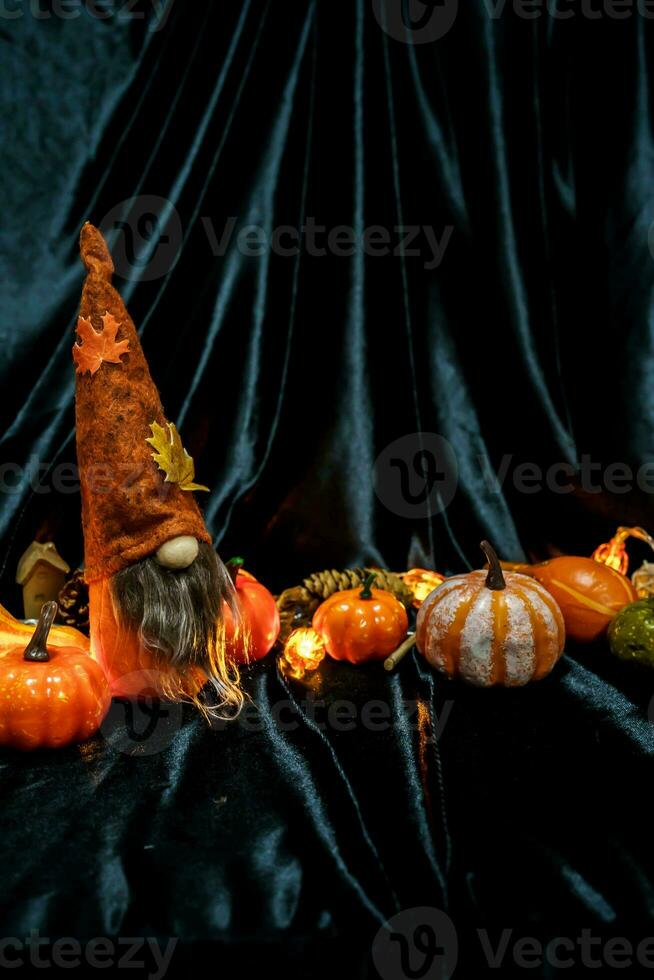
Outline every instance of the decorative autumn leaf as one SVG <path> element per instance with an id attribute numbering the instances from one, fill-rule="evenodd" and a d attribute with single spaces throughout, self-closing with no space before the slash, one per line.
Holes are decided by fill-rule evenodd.
<path id="1" fill-rule="evenodd" d="M 75 343 L 73 347 L 73 358 L 77 368 L 77 372 L 82 374 L 88 370 L 92 376 L 99 370 L 102 362 L 121 363 L 121 357 L 129 351 L 129 340 L 116 341 L 116 337 L 119 326 L 118 322 L 111 313 L 107 313 L 102 317 L 104 328 L 101 332 L 96 332 L 92 325 L 91 321 L 80 316 L 77 325 L 77 333 L 83 344 Z"/>
<path id="2" fill-rule="evenodd" d="M 168 432 L 154 421 L 150 425 L 153 435 L 145 440 L 156 450 L 152 456 L 159 467 L 166 475 L 164 482 L 178 484 L 181 490 L 188 491 L 209 491 L 209 487 L 194 483 L 195 472 L 193 459 L 184 448 L 179 434 L 174 424 L 167 422 Z"/>

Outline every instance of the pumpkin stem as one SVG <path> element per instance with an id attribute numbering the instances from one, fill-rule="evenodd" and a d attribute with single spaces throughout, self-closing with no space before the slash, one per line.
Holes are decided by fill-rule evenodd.
<path id="1" fill-rule="evenodd" d="M 51 601 L 44 604 L 41 609 L 38 623 L 28 645 L 25 650 L 23 656 L 24 660 L 30 662 L 48 662 L 50 658 L 47 648 L 48 637 L 58 611 L 58 605 L 55 601 Z"/>
<path id="2" fill-rule="evenodd" d="M 377 576 L 377 572 L 369 572 L 364 581 L 362 590 L 359 594 L 359 598 L 364 599 L 371 599 L 372 597 L 371 587 L 373 583 Z"/>
<path id="3" fill-rule="evenodd" d="M 506 584 L 500 563 L 497 554 L 489 542 L 485 540 L 481 542 L 480 546 L 488 561 L 489 565 L 488 574 L 485 583 L 486 588 L 497 591 L 505 589 Z"/>
<path id="4" fill-rule="evenodd" d="M 236 581 L 239 570 L 244 566 L 244 558 L 236 556 L 230 559 L 226 564 L 227 569 L 234 586 L 236 586 Z"/>

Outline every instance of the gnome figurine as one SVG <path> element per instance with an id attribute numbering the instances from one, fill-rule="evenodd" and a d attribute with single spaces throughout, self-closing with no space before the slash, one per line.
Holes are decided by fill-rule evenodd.
<path id="1" fill-rule="evenodd" d="M 89 587 L 92 653 L 108 675 L 114 696 L 133 697 L 152 695 L 200 702 L 199 693 L 208 681 L 216 689 L 212 711 L 236 713 L 243 702 L 236 670 L 225 654 L 225 617 L 238 624 L 241 616 L 231 578 L 215 551 L 193 493 L 207 488 L 194 483 L 194 462 L 184 449 L 178 431 L 166 419 L 133 322 L 112 283 L 113 263 L 102 234 L 88 222 L 81 231 L 81 258 L 87 269 L 73 354 L 76 371 L 76 420 L 85 552 L 85 577 Z"/>

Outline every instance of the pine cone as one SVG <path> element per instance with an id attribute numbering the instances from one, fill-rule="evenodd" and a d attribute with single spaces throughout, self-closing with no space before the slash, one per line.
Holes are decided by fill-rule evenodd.
<path id="1" fill-rule="evenodd" d="M 69 576 L 59 594 L 58 601 L 59 609 L 57 621 L 63 625 L 73 627 L 85 633 L 89 633 L 89 595 L 82 568 L 78 569 Z"/>
<path id="2" fill-rule="evenodd" d="M 376 577 L 372 587 L 380 588 L 390 592 L 404 605 L 407 610 L 411 609 L 414 597 L 413 593 L 398 574 L 385 569 L 375 568 L 367 568 L 362 571 L 362 581 L 365 580 L 366 575 L 371 572 L 376 572 Z"/>
<path id="3" fill-rule="evenodd" d="M 303 585 L 309 593 L 323 600 L 327 598 L 336 592 L 357 587 L 363 584 L 368 574 L 374 572 L 376 576 L 373 586 L 390 592 L 408 609 L 412 606 L 413 594 L 396 573 L 384 569 L 372 568 L 358 568 L 341 570 L 326 570 L 312 575 L 305 579 Z"/>
<path id="4" fill-rule="evenodd" d="M 315 573 L 305 579 L 303 584 L 310 594 L 323 600 L 329 597 L 335 592 L 357 587 L 362 581 L 359 569 L 347 569 L 340 571 L 334 569 Z"/>

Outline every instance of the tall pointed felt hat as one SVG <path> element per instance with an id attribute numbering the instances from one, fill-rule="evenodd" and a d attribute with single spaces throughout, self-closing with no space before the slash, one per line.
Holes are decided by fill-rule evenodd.
<path id="1" fill-rule="evenodd" d="M 117 290 L 112 286 L 113 264 L 106 242 L 95 227 L 88 223 L 83 227 L 80 238 L 81 256 L 88 273 L 83 289 L 73 356 L 76 367 L 76 406 L 77 450 L 82 499 L 82 516 L 85 546 L 85 577 L 89 583 L 105 578 L 153 554 L 164 542 L 181 535 L 188 535 L 210 544 L 211 540 L 192 491 L 204 488 L 194 484 L 193 462 L 183 448 L 175 427 L 167 422 L 133 322 Z"/>

